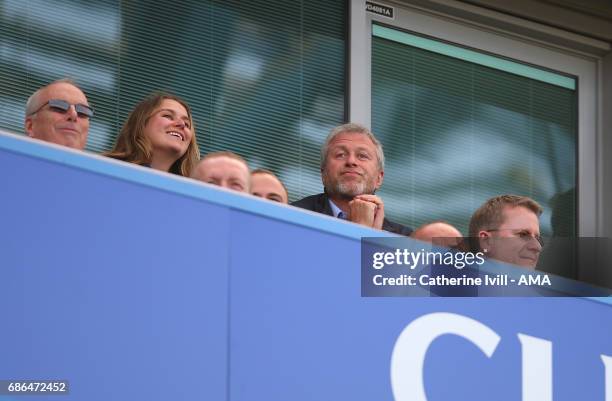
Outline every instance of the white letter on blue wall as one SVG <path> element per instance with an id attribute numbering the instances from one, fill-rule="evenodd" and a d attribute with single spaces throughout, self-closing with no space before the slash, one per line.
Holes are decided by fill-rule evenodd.
<path id="1" fill-rule="evenodd" d="M 424 385 L 423 374 L 423 369 L 426 352 L 433 341 L 439 336 L 448 334 L 460 336 L 477 345 L 487 357 L 491 357 L 501 339 L 495 332 L 485 325 L 473 319 L 461 315 L 450 313 L 432 313 L 416 319 L 406 326 L 396 341 L 391 358 L 391 384 L 394 397 L 396 401 L 427 401 Z"/>
<path id="2" fill-rule="evenodd" d="M 519 333 L 518 337 L 521 344 L 522 354 L 522 401 L 552 401 L 552 342 L 535 337 Z"/>
<path id="3" fill-rule="evenodd" d="M 605 370 L 604 368 L 605 374 L 605 401 L 612 401 L 612 357 L 608 356 L 602 354 L 601 357 L 604 364 Z"/>

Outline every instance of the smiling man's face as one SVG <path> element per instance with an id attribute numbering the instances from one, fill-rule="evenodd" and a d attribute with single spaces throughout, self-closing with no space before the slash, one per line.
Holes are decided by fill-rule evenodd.
<path id="1" fill-rule="evenodd" d="M 89 105 L 86 96 L 80 89 L 69 83 L 59 82 L 48 86 L 41 91 L 33 107 L 36 112 L 26 117 L 25 122 L 25 131 L 28 136 L 61 145 L 81 150 L 85 148 L 90 122 L 87 116 L 77 113 L 75 104 Z M 72 106 L 66 111 L 52 107 L 47 104 L 52 99 L 63 100 Z"/>
<path id="2" fill-rule="evenodd" d="M 351 200 L 355 195 L 368 194 L 373 194 L 382 184 L 384 173 L 379 167 L 375 145 L 368 136 L 358 133 L 345 132 L 337 135 L 330 143 L 324 167 L 322 171 L 322 178 L 325 189 L 331 197 L 338 197 Z"/>

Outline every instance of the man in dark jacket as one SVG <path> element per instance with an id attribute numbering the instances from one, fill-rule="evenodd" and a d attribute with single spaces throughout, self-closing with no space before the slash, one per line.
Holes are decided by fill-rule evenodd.
<path id="1" fill-rule="evenodd" d="M 293 203 L 291 205 L 348 220 L 371 227 L 403 235 L 408 235 L 413 231 L 409 228 L 387 220 L 384 216 L 384 203 L 378 196 L 374 195 L 376 190 L 382 185 L 384 173 L 384 156 L 381 144 L 366 127 L 356 124 L 349 123 L 335 128 L 328 136 L 321 151 L 321 173 L 324 189 L 324 193 L 307 197 Z"/>

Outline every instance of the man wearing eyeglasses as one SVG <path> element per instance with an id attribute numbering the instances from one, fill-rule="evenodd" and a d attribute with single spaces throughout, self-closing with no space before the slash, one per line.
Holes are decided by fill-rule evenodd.
<path id="1" fill-rule="evenodd" d="M 540 234 L 539 225 L 539 217 L 542 212 L 541 206 L 534 200 L 525 196 L 509 195 L 501 195 L 490 199 L 477 209 L 470 220 L 469 229 L 469 234 L 472 245 L 473 251 L 482 251 L 489 257 L 503 262 L 513 264 L 532 269 L 536 267 L 543 244 Z"/>
<path id="2" fill-rule="evenodd" d="M 93 115 L 93 110 L 89 105 L 85 94 L 71 81 L 67 79 L 55 81 L 37 90 L 28 100 L 26 104 L 26 114 L 24 126 L 26 134 L 30 137 L 35 138 L 76 149 L 83 150 L 86 144 L 88 134 L 90 119 Z"/>

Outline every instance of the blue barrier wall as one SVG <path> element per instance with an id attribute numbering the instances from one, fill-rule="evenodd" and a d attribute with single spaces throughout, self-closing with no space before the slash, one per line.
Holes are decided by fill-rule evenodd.
<path id="1" fill-rule="evenodd" d="M 344 222 L 148 170 L 12 136 L 0 136 L 0 224 L 0 314 L 3 318 L 0 334 L 0 379 L 66 379 L 71 383 L 69 396 L 41 396 L 36 399 L 96 400 L 393 400 L 391 359 L 414 361 L 408 354 L 394 353 L 395 344 L 405 327 L 436 317 L 444 335 L 431 340 L 421 372 L 398 370 L 400 377 L 422 382 L 428 400 L 520 400 L 525 379 L 519 333 L 550 342 L 553 400 L 605 400 L 605 370 L 601 355 L 612 355 L 612 308 L 586 298 L 361 298 L 359 238 L 381 233 Z M 470 338 L 451 334 L 456 320 L 487 326 L 499 339 L 489 359 Z M 417 393 L 402 397 L 395 381 L 397 401 L 419 400 Z M 541 401 L 547 401 L 546 383 L 539 387 Z M 0 398 L 18 400 L 19 395 Z M 547 381 L 536 374 L 534 380 Z"/>

